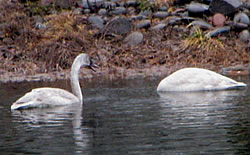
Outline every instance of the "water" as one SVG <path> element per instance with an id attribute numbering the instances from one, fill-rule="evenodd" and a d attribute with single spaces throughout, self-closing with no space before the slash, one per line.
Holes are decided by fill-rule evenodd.
<path id="1" fill-rule="evenodd" d="M 250 154 L 250 89 L 235 91 L 202 92 L 192 93 L 177 93 L 157 94 L 156 89 L 159 79 L 111 80 L 99 79 L 93 80 L 86 80 L 82 81 L 84 93 L 84 106 L 79 106 L 61 107 L 49 109 L 10 112 L 10 104 L 26 92 L 32 88 L 44 86 L 58 87 L 70 90 L 70 86 L 68 81 L 61 81 L 50 83 L 38 83 L 0 84 L 0 150 L 1 154 L 52 154 L 52 155 L 65 154 L 151 154 Z M 250 85 L 250 79 L 246 78 L 236 80 L 242 80 Z"/>

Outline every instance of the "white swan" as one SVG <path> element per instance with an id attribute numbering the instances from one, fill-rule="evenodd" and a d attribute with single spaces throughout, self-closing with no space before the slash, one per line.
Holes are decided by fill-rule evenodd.
<path id="1" fill-rule="evenodd" d="M 204 91 L 217 90 L 221 90 L 232 89 L 242 87 L 246 87 L 246 83 L 238 82 L 234 80 L 214 72 L 206 69 L 196 68 L 185 68 L 177 71 L 162 80 L 159 84 L 157 88 L 158 93 L 159 92 L 172 91 Z"/>
<path id="2" fill-rule="evenodd" d="M 89 69 L 95 70 L 91 67 L 95 67 L 97 66 L 93 64 L 91 60 L 87 54 L 79 54 L 75 59 L 72 65 L 71 70 L 70 77 L 72 90 L 73 94 L 65 90 L 57 88 L 52 88 L 46 87 L 33 89 L 32 91 L 27 93 L 22 97 L 12 104 L 11 109 L 12 110 L 20 109 L 35 108 L 53 107 L 55 106 L 72 104 L 73 103 L 78 103 L 82 104 L 83 99 L 81 90 L 79 82 L 79 74 L 80 68 L 85 66 L 91 68 Z"/>

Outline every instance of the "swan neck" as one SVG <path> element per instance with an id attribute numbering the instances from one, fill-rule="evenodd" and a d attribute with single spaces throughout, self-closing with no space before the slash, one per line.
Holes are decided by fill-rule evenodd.
<path id="1" fill-rule="evenodd" d="M 81 104 L 83 100 L 81 88 L 79 82 L 79 73 L 81 66 L 80 67 L 79 63 L 75 62 L 72 64 L 70 78 L 71 82 L 72 92 L 79 100 Z"/>

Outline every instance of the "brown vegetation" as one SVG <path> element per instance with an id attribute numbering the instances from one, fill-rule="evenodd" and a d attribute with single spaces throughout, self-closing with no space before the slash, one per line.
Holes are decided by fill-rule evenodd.
<path id="1" fill-rule="evenodd" d="M 122 39 L 114 38 L 110 40 L 106 40 L 102 38 L 95 38 L 92 30 L 88 28 L 86 16 L 73 14 L 72 12 L 68 11 L 61 12 L 53 15 L 43 14 L 47 28 L 45 29 L 36 29 L 33 22 L 33 17 L 24 5 L 19 3 L 13 4 L 6 0 L 2 0 L 0 6 L 0 31 L 3 32 L 2 37 L 0 37 L 0 71 L 16 72 L 24 74 L 32 74 L 60 70 L 69 68 L 74 57 L 81 52 L 85 52 L 89 54 L 96 60 L 100 60 L 98 65 L 105 69 L 110 70 L 120 67 L 134 69 L 149 68 L 153 66 L 162 65 L 171 66 L 176 65 L 197 66 L 201 66 L 205 64 L 209 64 L 219 66 L 230 66 L 240 64 L 250 64 L 250 48 L 247 44 L 239 42 L 233 33 L 238 32 L 232 32 L 223 36 L 218 39 L 205 38 L 201 29 L 191 36 L 184 26 L 169 27 L 159 32 L 150 30 L 143 32 L 144 36 L 144 40 L 143 44 L 133 47 L 127 45 L 123 43 Z"/>

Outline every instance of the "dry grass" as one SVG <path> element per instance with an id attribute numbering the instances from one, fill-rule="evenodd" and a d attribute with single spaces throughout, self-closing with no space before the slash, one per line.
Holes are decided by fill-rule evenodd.
<path id="1" fill-rule="evenodd" d="M 188 37 L 184 40 L 183 49 L 197 49 L 199 50 L 208 52 L 218 50 L 224 50 L 224 46 L 222 42 L 215 38 L 206 37 L 202 30 L 199 28 L 197 28 L 193 34 L 189 37 Z"/>

